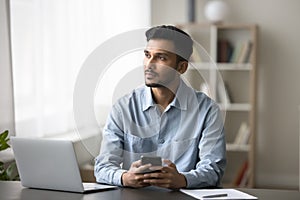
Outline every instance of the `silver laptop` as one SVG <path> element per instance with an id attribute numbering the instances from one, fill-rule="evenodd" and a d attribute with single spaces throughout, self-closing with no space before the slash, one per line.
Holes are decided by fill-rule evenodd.
<path id="1" fill-rule="evenodd" d="M 82 183 L 82 181 L 72 141 L 62 140 L 46 139 L 28 138 L 12 137 L 10 138 L 18 169 L 22 185 L 25 187 L 34 188 L 56 190 L 82 193 L 117 188 L 116 186 L 94 183 Z"/>

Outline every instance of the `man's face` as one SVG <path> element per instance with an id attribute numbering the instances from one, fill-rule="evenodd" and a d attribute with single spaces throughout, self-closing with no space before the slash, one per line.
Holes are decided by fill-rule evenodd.
<path id="1" fill-rule="evenodd" d="M 167 40 L 163 39 L 153 39 L 148 41 L 148 43 L 144 52 L 145 55 L 143 65 L 144 63 L 145 84 L 150 87 L 168 87 L 174 81 L 179 77 L 179 73 L 177 71 L 177 57 L 175 53 L 175 47 L 172 41 Z"/>

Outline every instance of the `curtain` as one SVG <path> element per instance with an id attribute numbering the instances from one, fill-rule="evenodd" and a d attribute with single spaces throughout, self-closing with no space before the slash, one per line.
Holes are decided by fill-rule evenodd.
<path id="1" fill-rule="evenodd" d="M 11 136 L 15 134 L 14 114 L 13 99 L 12 79 L 11 62 L 11 54 L 9 28 L 9 16 L 8 1 L 4 0 L 0 0 L 0 39 L 0 87 L 0 95 L 1 93 L 0 102 L 0 133 L 6 130 L 8 130 Z"/>
<path id="2" fill-rule="evenodd" d="M 76 78 L 81 66 L 88 55 L 98 46 L 103 42 L 114 35 L 133 29 L 149 26 L 150 16 L 150 0 L 132 0 L 128 1 L 116 0 L 10 0 L 11 18 L 12 58 L 15 107 L 16 135 L 29 137 L 32 136 L 43 137 L 61 133 L 65 133 L 74 129 L 73 108 L 73 91 Z"/>

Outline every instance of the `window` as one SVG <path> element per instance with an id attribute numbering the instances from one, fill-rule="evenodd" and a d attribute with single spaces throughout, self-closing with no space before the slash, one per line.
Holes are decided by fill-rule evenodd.
<path id="1" fill-rule="evenodd" d="M 15 106 L 16 128 L 16 135 L 21 136 L 35 136 L 42 137 L 74 130 L 73 107 L 73 90 L 76 78 L 82 64 L 89 54 L 104 41 L 112 36 L 122 32 L 138 28 L 143 28 L 149 26 L 150 16 L 150 0 L 131 0 L 129 5 L 128 1 L 116 0 L 42 0 L 31 0 L 27 1 L 19 0 L 11 0 L 10 4 L 13 72 Z"/>

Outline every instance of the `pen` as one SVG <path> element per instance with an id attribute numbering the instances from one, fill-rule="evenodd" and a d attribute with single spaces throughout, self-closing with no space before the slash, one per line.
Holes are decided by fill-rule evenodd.
<path id="1" fill-rule="evenodd" d="M 228 195 L 225 193 L 221 193 L 223 194 L 219 194 L 207 195 L 201 197 L 203 198 L 214 198 L 221 197 L 225 197 Z"/>

